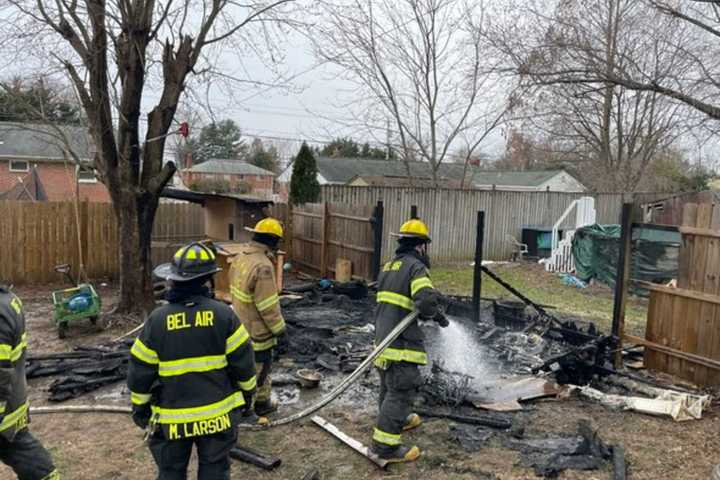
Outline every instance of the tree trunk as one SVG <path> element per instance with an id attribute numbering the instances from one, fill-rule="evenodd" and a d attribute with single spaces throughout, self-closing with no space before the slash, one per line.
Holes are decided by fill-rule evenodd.
<path id="1" fill-rule="evenodd" d="M 152 227 L 159 199 L 148 195 L 140 196 L 129 192 L 121 195 L 121 202 L 115 202 L 115 213 L 118 224 L 120 235 L 119 253 L 120 257 L 120 275 L 119 282 L 120 288 L 119 301 L 115 313 L 134 313 L 143 312 L 148 313 L 154 306 L 151 271 L 152 272 L 151 246 L 152 236 Z"/>

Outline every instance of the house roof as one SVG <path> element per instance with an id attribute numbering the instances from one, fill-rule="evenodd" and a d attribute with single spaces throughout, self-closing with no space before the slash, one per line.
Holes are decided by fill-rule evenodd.
<path id="1" fill-rule="evenodd" d="M 28 123 L 0 122 L 0 158 L 25 159 L 36 161 L 65 161 L 63 152 L 67 144 L 80 159 L 91 159 L 93 155 L 92 143 L 87 128 L 78 126 L 56 126 Z"/>
<path id="2" fill-rule="evenodd" d="M 396 177 L 407 178 L 406 163 L 398 160 L 378 160 L 355 158 L 334 158 L 321 156 L 316 158 L 318 171 L 328 183 L 346 184 L 356 177 Z M 438 171 L 439 179 L 448 179 L 459 180 L 463 178 L 464 164 L 441 164 Z M 412 178 L 433 178 L 430 164 L 426 162 L 407 162 Z"/>
<path id="3" fill-rule="evenodd" d="M 256 166 L 240 160 L 215 159 L 211 159 L 186 169 L 185 172 L 194 173 L 224 174 L 237 175 L 255 175 L 276 176 L 273 172 L 260 168 Z"/>
<path id="4" fill-rule="evenodd" d="M 204 205 L 209 198 L 226 198 L 235 200 L 243 203 L 250 204 L 270 205 L 274 203 L 273 201 L 254 197 L 246 195 L 225 193 L 212 193 L 198 192 L 187 190 L 165 187 L 161 193 L 161 197 L 187 201 Z"/>
<path id="5" fill-rule="evenodd" d="M 384 176 L 358 175 L 352 178 L 349 183 L 358 182 L 358 184 L 366 184 L 369 186 L 418 187 L 435 187 L 436 185 L 431 178 L 409 178 L 406 176 L 401 177 L 389 176 Z M 437 182 L 441 188 L 457 188 L 461 187 L 461 183 L 459 179 L 442 179 Z"/>
<path id="6" fill-rule="evenodd" d="M 375 160 L 355 158 L 334 158 L 321 156 L 316 158 L 318 171 L 328 183 L 346 184 L 359 177 L 372 185 L 390 185 L 403 183 L 401 179 L 407 179 L 407 170 L 404 162 L 397 160 Z M 493 185 L 499 186 L 538 187 L 563 171 L 562 170 L 526 171 L 483 171 L 469 165 L 466 171 L 463 163 L 442 163 L 438 170 L 438 180 L 451 184 L 461 181 L 464 173 L 474 186 Z M 408 162 L 411 176 L 415 179 L 432 179 L 431 167 L 428 162 Z M 388 180 L 382 181 L 383 176 Z"/>
<path id="7" fill-rule="evenodd" d="M 10 189 L 0 195 L 0 199 L 5 200 L 40 201 L 47 201 L 48 199 L 45 189 L 40 179 L 36 168 L 32 167 L 29 173 L 22 178 L 18 177 L 16 184 Z"/>
<path id="8" fill-rule="evenodd" d="M 487 171 L 475 170 L 472 182 L 474 186 L 508 186 L 531 187 L 538 187 L 564 171 L 562 170 L 532 171 Z"/>

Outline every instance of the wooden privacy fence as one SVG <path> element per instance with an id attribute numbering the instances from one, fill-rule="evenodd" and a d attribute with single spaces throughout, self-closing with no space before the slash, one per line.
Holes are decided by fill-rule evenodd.
<path id="1" fill-rule="evenodd" d="M 485 236 L 483 249 L 485 258 L 491 260 L 508 260 L 514 248 L 507 236 L 520 240 L 523 226 L 540 226 L 551 227 L 573 201 L 583 196 L 594 196 L 598 223 L 617 224 L 623 200 L 622 194 L 583 194 L 552 192 L 514 192 L 495 190 L 467 190 L 432 188 L 374 187 L 322 186 L 322 201 L 358 205 L 375 205 L 379 200 L 383 202 L 385 209 L 382 252 L 384 260 L 388 259 L 394 250 L 394 242 L 389 234 L 397 229 L 410 216 L 411 206 L 416 205 L 419 217 L 428 224 L 433 240 L 429 251 L 434 261 L 448 262 L 455 261 L 469 261 L 474 258 L 477 211 L 484 210 L 486 217 Z"/>
<path id="2" fill-rule="evenodd" d="M 291 238 L 292 247 L 291 252 L 292 261 L 311 273 L 325 277 L 329 272 L 336 273 L 336 264 L 338 259 L 348 259 L 351 263 L 353 277 L 371 280 L 376 263 L 373 221 L 374 206 L 367 205 L 322 204 L 306 204 L 293 207 L 290 214 L 292 227 Z"/>
<path id="3" fill-rule="evenodd" d="M 678 288 L 646 285 L 651 291 L 648 310 L 648 319 L 645 342 L 639 339 L 646 347 L 645 363 L 648 368 L 670 373 L 700 385 L 720 385 L 720 207 L 715 207 L 711 204 L 687 204 L 684 209 L 681 228 L 682 240 L 679 262 Z M 626 336 L 630 342 L 638 339 Z"/>
<path id="4" fill-rule="evenodd" d="M 78 232 L 73 202 L 30 202 L 0 201 L 0 239 L 5 248 L 0 249 L 0 278 L 4 281 L 15 284 L 65 281 L 54 269 L 56 264 L 69 263 L 76 274 L 80 263 L 78 249 Z M 82 202 L 79 206 L 80 233 L 85 269 L 90 278 L 115 278 L 119 272 L 118 245 L 119 235 L 111 204 Z M 167 261 L 179 245 L 203 237 L 204 227 L 202 208 L 194 204 L 160 204 L 153 232 L 153 261 L 157 263 Z"/>

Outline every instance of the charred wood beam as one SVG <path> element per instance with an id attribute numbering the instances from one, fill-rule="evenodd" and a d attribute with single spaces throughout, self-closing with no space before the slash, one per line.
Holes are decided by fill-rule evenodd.
<path id="1" fill-rule="evenodd" d="M 428 417 L 443 418 L 454 421 L 467 424 L 484 426 L 497 429 L 507 430 L 512 427 L 512 422 L 506 419 L 493 416 L 481 416 L 477 415 L 469 416 L 450 413 L 446 413 L 424 409 L 414 409 L 417 413 Z"/>

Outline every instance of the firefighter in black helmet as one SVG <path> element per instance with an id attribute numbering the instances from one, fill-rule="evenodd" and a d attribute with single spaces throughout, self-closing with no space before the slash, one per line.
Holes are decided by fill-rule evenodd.
<path id="1" fill-rule="evenodd" d="M 410 411 L 420 379 L 418 367 L 428 362 L 423 342 L 424 334 L 415 321 L 374 360 L 380 374 L 379 414 L 372 438 L 372 450 L 382 458 L 392 462 L 403 462 L 416 460 L 421 455 L 417 446 L 409 447 L 402 444 L 401 432 L 420 426 L 421 422 L 420 416 Z M 380 343 L 397 324 L 411 311 L 418 310 L 421 318 L 436 321 L 444 328 L 448 323 L 438 306 L 438 293 L 434 288 L 429 276 L 430 264 L 426 246 L 431 242 L 427 226 L 416 218 L 404 223 L 400 229 L 395 257 L 382 268 L 378 281 L 377 306 L 375 310 L 375 343 Z"/>
<path id="2" fill-rule="evenodd" d="M 230 307 L 211 298 L 207 284 L 218 269 L 213 250 L 199 243 L 193 243 L 178 250 L 171 263 L 158 266 L 154 274 L 169 281 L 171 287 L 167 295 L 168 304 L 155 309 L 148 318 L 141 333 L 132 347 L 128 383 L 131 394 L 134 422 L 149 432 L 149 447 L 159 468 L 158 480 L 184 480 L 193 445 L 196 446 L 199 462 L 198 479 L 203 480 L 230 479 L 229 451 L 236 442 L 238 420 L 252 403 L 256 382 L 252 343 L 246 330 Z"/>
<path id="3" fill-rule="evenodd" d="M 21 300 L 4 286 L 0 286 L 0 461 L 11 467 L 21 480 L 59 480 L 60 476 L 54 466 L 50 455 L 28 430 L 29 417 L 28 412 L 29 407 L 26 388 L 25 364 L 27 344 L 27 336 L 25 330 L 25 320 Z"/>

